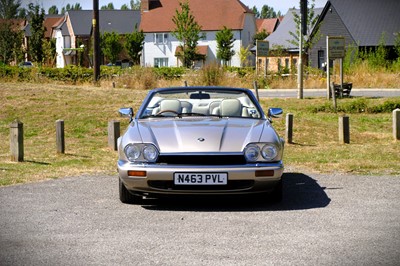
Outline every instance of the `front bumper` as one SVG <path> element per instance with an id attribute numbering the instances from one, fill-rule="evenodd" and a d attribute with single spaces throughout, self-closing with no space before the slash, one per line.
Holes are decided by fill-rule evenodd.
<path id="1" fill-rule="evenodd" d="M 145 195 L 148 194 L 185 194 L 189 195 L 226 194 L 248 194 L 264 192 L 271 192 L 280 181 L 283 173 L 283 165 L 282 161 L 274 163 L 263 163 L 240 165 L 165 165 L 135 164 L 120 160 L 118 162 L 118 169 L 119 177 L 127 189 L 133 193 Z M 227 185 L 175 185 L 173 176 L 176 172 L 199 173 L 228 173 L 228 178 Z M 132 176 L 128 175 L 128 171 L 145 171 L 145 176 Z"/>

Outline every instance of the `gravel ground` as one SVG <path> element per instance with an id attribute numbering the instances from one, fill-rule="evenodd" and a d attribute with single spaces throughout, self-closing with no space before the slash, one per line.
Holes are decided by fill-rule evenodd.
<path id="1" fill-rule="evenodd" d="M 0 265 L 7 265 L 400 265 L 400 178 L 392 176 L 358 176 L 307 174 L 292 172 L 284 175 L 284 201 L 278 205 L 266 202 L 259 203 L 247 198 L 220 198 L 198 199 L 177 198 L 173 200 L 148 200 L 145 205 L 125 205 L 118 201 L 118 182 L 116 176 L 82 176 L 0 188 Z"/>

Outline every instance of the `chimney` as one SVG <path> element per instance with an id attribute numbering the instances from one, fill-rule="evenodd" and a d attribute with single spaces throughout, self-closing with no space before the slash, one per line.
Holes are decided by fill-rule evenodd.
<path id="1" fill-rule="evenodd" d="M 150 1 L 152 0 L 141 0 L 141 12 L 145 12 L 149 11 L 150 7 L 149 4 L 150 6 Z"/>

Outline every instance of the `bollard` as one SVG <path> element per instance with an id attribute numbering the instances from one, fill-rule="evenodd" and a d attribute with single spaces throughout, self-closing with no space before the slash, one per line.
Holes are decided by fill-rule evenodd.
<path id="1" fill-rule="evenodd" d="M 65 140 L 64 125 L 64 121 L 62 120 L 57 120 L 56 123 L 56 149 L 57 153 L 65 154 Z"/>
<path id="2" fill-rule="evenodd" d="M 120 122 L 118 121 L 113 120 L 108 122 L 108 146 L 115 151 L 117 151 L 118 147 L 117 145 L 117 141 L 120 136 Z"/>
<path id="3" fill-rule="evenodd" d="M 293 135 L 293 114 L 289 113 L 286 116 L 286 131 L 285 131 L 287 143 L 293 144 L 292 143 L 294 142 L 292 141 Z"/>
<path id="4" fill-rule="evenodd" d="M 400 109 L 395 109 L 393 112 L 393 136 L 395 141 L 400 140 Z"/>
<path id="5" fill-rule="evenodd" d="M 21 162 L 24 160 L 23 129 L 23 123 L 17 120 L 16 120 L 10 124 L 10 143 L 11 161 L 17 162 Z"/>
<path id="6" fill-rule="evenodd" d="M 341 116 L 343 117 L 339 117 L 339 141 L 340 143 L 349 144 L 350 142 L 350 132 L 349 121 L 349 117 L 347 116 Z"/>

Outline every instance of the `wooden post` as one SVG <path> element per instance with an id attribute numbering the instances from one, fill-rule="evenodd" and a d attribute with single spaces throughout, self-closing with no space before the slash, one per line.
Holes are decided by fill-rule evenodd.
<path id="1" fill-rule="evenodd" d="M 64 125 L 64 121 L 62 120 L 57 120 L 56 123 L 56 147 L 57 153 L 65 154 L 65 140 Z"/>
<path id="2" fill-rule="evenodd" d="M 331 84 L 331 91 L 333 102 L 335 114 L 337 111 L 337 103 L 336 96 L 335 85 L 333 81 Z"/>
<path id="3" fill-rule="evenodd" d="M 188 84 L 186 80 L 184 82 L 184 87 L 188 87 Z"/>
<path id="4" fill-rule="evenodd" d="M 400 109 L 395 109 L 393 112 L 393 136 L 395 140 L 396 141 L 400 140 Z"/>
<path id="5" fill-rule="evenodd" d="M 20 162 L 24 161 L 24 155 L 23 134 L 23 123 L 17 120 L 16 120 L 10 124 L 10 143 L 11 161 Z"/>
<path id="6" fill-rule="evenodd" d="M 340 117 L 339 118 L 339 142 L 345 144 L 349 144 L 350 142 L 350 134 L 349 117 L 347 116 L 342 116 Z"/>
<path id="7" fill-rule="evenodd" d="M 293 144 L 292 143 L 294 142 L 292 141 L 293 135 L 293 114 L 288 113 L 286 116 L 286 137 L 287 143 Z"/>
<path id="8" fill-rule="evenodd" d="M 118 121 L 113 120 L 108 122 L 108 146 L 115 151 L 118 149 L 117 142 L 117 141 L 120 136 L 120 122 Z"/>

